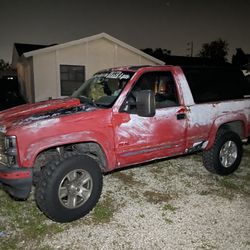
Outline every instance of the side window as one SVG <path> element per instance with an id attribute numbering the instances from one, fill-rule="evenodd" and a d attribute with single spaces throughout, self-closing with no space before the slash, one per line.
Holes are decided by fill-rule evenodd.
<path id="1" fill-rule="evenodd" d="M 163 108 L 175 106 L 178 106 L 179 104 L 178 100 L 177 95 L 176 87 L 174 79 L 171 73 L 172 72 L 165 72 L 164 74 L 160 74 L 156 79 L 155 84 L 155 94 L 156 108 Z"/>
<path id="2" fill-rule="evenodd" d="M 219 94 L 214 83 L 217 78 L 208 72 L 207 72 L 202 69 L 186 69 L 188 70 L 184 70 L 184 73 L 192 93 L 195 103 L 202 103 L 212 101 L 219 100 Z"/>
<path id="3" fill-rule="evenodd" d="M 175 82 L 171 72 L 147 72 L 141 76 L 135 84 L 131 91 L 128 95 L 126 102 L 126 107 L 124 110 L 129 112 L 132 113 L 136 111 L 136 96 L 139 90 L 152 90 L 155 95 L 155 99 L 156 107 L 157 109 L 170 107 L 179 105 L 176 88 Z"/>
<path id="4" fill-rule="evenodd" d="M 75 65 L 60 65 L 60 76 L 61 92 L 61 96 L 70 96 L 74 91 L 74 90 L 78 89 L 85 80 L 85 66 Z"/>
<path id="5" fill-rule="evenodd" d="M 213 102 L 230 100 L 247 98 L 250 93 L 250 88 L 248 85 L 241 72 L 237 70 L 231 68 L 227 69 L 219 68 L 204 68 L 202 69 L 184 69 L 184 73 L 186 77 L 192 93 L 195 103 Z"/>

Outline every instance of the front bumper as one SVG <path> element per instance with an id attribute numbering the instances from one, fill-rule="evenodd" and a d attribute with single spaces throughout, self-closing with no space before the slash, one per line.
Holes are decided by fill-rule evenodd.
<path id="1" fill-rule="evenodd" d="M 22 168 L 11 168 L 4 166 L 0 166 L 0 183 L 7 192 L 12 196 L 17 199 L 27 199 L 31 191 L 32 185 L 33 173 L 32 169 Z"/>

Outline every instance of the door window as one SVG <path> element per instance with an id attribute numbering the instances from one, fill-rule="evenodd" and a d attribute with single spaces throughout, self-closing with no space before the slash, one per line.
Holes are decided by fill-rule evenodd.
<path id="1" fill-rule="evenodd" d="M 179 104 L 176 88 L 175 82 L 171 72 L 167 71 L 168 72 L 148 72 L 142 75 L 136 83 L 129 94 L 125 103 L 123 106 L 123 111 L 126 111 L 130 113 L 136 113 L 136 96 L 139 90 L 150 90 L 154 93 L 155 97 L 156 108 L 158 109 L 176 106 L 180 105 Z"/>

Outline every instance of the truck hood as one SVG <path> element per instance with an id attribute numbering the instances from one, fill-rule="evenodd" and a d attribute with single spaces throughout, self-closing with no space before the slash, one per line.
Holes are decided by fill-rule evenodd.
<path id="1" fill-rule="evenodd" d="M 51 118 L 64 114 L 80 111 L 84 111 L 86 108 L 86 106 L 80 104 L 79 99 L 75 98 L 62 98 L 64 99 L 59 99 L 44 101 L 39 102 L 31 104 L 26 104 L 19 106 L 0 112 L 0 132 L 5 133 L 8 128 L 12 126 L 16 127 L 17 125 L 25 124 L 44 119 Z"/>

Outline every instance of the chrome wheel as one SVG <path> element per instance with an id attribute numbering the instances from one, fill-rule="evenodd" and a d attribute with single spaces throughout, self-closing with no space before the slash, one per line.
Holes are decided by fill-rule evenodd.
<path id="1" fill-rule="evenodd" d="M 74 209 L 79 207 L 85 203 L 89 198 L 92 192 L 93 186 L 93 181 L 91 176 L 86 170 L 80 169 L 75 169 L 77 170 L 73 170 L 66 175 L 62 180 L 59 186 L 58 192 L 58 196 L 60 201 L 63 206 L 69 209 Z"/>
<path id="2" fill-rule="evenodd" d="M 221 164 L 226 168 L 231 167 L 234 163 L 236 161 L 238 154 L 237 146 L 235 142 L 233 141 L 227 141 L 222 147 L 219 155 Z"/>

